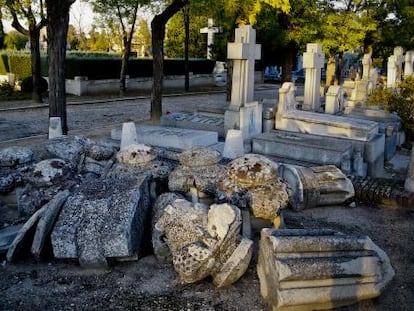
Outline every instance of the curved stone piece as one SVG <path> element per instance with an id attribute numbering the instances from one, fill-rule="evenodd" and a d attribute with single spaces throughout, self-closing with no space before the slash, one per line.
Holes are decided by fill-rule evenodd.
<path id="1" fill-rule="evenodd" d="M 379 296 L 395 274 L 386 253 L 373 243 L 369 237 L 356 237 L 329 230 L 286 229 L 282 230 L 262 229 L 257 268 L 262 296 L 272 310 L 315 310 L 330 309 L 353 304 L 365 299 L 369 299 Z"/>
<path id="2" fill-rule="evenodd" d="M 33 151 L 29 148 L 25 147 L 21 147 L 13 146 L 15 147 L 10 147 L 0 150 L 0 167 L 11 167 L 22 164 L 30 163 L 33 159 Z"/>
<path id="3" fill-rule="evenodd" d="M 171 204 L 164 208 L 164 212 L 154 226 L 157 237 L 164 233 L 165 238 L 173 257 L 173 263 L 175 270 L 179 273 L 181 281 L 185 283 L 191 283 L 199 281 L 211 275 L 216 286 L 226 286 L 238 280 L 245 272 L 251 259 L 252 249 L 252 242 L 248 240 L 242 240 L 240 236 L 241 220 L 241 213 L 238 208 L 229 204 L 214 204 L 209 208 L 205 205 L 178 199 Z M 168 203 L 174 196 L 168 196 L 164 202 Z"/>
<path id="4" fill-rule="evenodd" d="M 205 166 L 209 166 L 217 164 L 221 159 L 221 153 L 215 149 L 204 147 L 200 147 L 198 148 L 194 148 L 187 150 L 183 152 L 179 155 L 179 160 L 181 165 L 191 167 Z"/>
<path id="5" fill-rule="evenodd" d="M 135 144 L 126 146 L 122 150 L 117 153 L 116 158 L 120 163 L 132 165 L 139 165 L 147 163 L 155 159 L 157 155 L 152 147 L 142 144 Z"/>
<path id="6" fill-rule="evenodd" d="M 288 185 L 277 176 L 278 165 L 269 159 L 261 155 L 255 154 L 247 154 L 230 162 L 227 167 L 227 177 L 220 181 L 218 185 L 218 190 L 227 195 L 229 202 L 239 207 L 245 207 L 251 209 L 255 217 L 272 220 L 280 216 L 280 210 L 286 207 L 288 203 L 289 195 Z"/>
<path id="7" fill-rule="evenodd" d="M 257 154 L 248 154 L 241 157 L 237 158 L 229 163 L 227 167 L 227 174 L 228 178 L 232 183 L 246 186 L 248 188 L 253 188 L 259 185 L 262 185 L 269 181 L 274 181 L 277 177 L 277 173 L 278 165 L 274 162 L 264 156 Z"/>
<path id="8" fill-rule="evenodd" d="M 293 209 L 297 211 L 318 206 L 343 204 L 355 195 L 353 184 L 337 167 L 332 165 L 313 167 L 303 167 L 284 164 L 279 167 L 279 173 L 281 177 L 289 183 L 292 192 L 289 199 L 290 205 Z"/>

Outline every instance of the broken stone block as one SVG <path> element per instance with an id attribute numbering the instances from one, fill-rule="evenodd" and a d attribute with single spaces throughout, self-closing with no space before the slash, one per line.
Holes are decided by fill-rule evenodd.
<path id="1" fill-rule="evenodd" d="M 230 203 L 242 208 L 250 208 L 255 217 L 271 220 L 279 219 L 280 210 L 286 207 L 288 203 L 289 193 L 288 185 L 278 177 L 278 165 L 269 159 L 261 155 L 255 154 L 247 154 L 230 162 L 227 166 L 227 176 L 218 185 L 219 191 L 226 194 Z"/>
<path id="2" fill-rule="evenodd" d="M 88 148 L 92 143 L 88 138 L 79 136 L 60 136 L 52 139 L 48 141 L 46 148 L 50 155 L 54 157 L 69 161 L 71 163 L 76 167 L 78 166 L 81 161 L 82 157 L 87 152 Z"/>
<path id="3" fill-rule="evenodd" d="M 252 249 L 252 242 L 246 239 L 242 239 L 240 235 L 241 221 L 241 213 L 237 207 L 227 204 L 213 204 L 210 208 L 205 205 L 178 199 L 164 209 L 164 212 L 155 225 L 158 236 L 164 232 L 166 243 L 172 252 L 174 268 L 180 276 L 181 281 L 185 283 L 191 283 L 199 281 L 208 276 L 212 276 L 214 284 L 219 287 L 231 284 L 238 280 L 245 272 L 251 259 Z"/>
<path id="4" fill-rule="evenodd" d="M 208 201 L 209 197 L 211 202 L 214 197 L 219 180 L 225 177 L 226 171 L 224 167 L 218 164 L 221 158 L 221 154 L 216 150 L 204 147 L 205 148 L 195 148 L 185 151 L 181 154 L 179 156 L 180 165 L 173 170 L 169 177 L 168 186 L 170 191 L 180 192 L 186 194 L 188 198 L 195 202 L 212 203 Z"/>
<path id="5" fill-rule="evenodd" d="M 284 164 L 279 167 L 279 174 L 289 183 L 291 190 L 291 194 L 289 200 L 290 206 L 297 211 L 318 206 L 325 206 L 345 203 L 349 200 L 354 197 L 355 193 L 352 182 L 337 167 L 332 165 L 313 167 L 304 167 Z"/>
<path id="6" fill-rule="evenodd" d="M 64 160 L 56 158 L 57 159 L 48 159 L 38 162 L 34 167 L 34 177 L 36 177 L 41 184 L 49 184 L 51 185 L 54 179 L 60 179 L 65 178 L 73 173 L 73 166 L 69 163 Z"/>
<path id="7" fill-rule="evenodd" d="M 115 258 L 130 257 L 139 253 L 143 237 L 143 231 L 149 206 L 148 182 L 146 176 L 125 176 L 118 178 L 110 178 L 103 180 L 97 180 L 92 183 L 85 184 L 81 187 L 71 196 L 67 200 L 64 205 L 51 235 L 53 251 L 56 258 L 78 258 L 82 266 L 93 267 L 104 265 L 107 258 Z"/>
<path id="8" fill-rule="evenodd" d="M 0 167 L 12 167 L 18 165 L 29 163 L 33 160 L 33 152 L 30 148 L 24 147 L 18 147 L 14 146 L 14 147 L 5 148 L 1 150 L 0 151 Z"/>
<path id="9" fill-rule="evenodd" d="M 369 237 L 356 237 L 329 230 L 286 229 L 282 230 L 262 229 L 257 268 L 262 296 L 272 310 L 314 310 L 329 309 L 353 304 L 365 299 L 369 299 L 379 296 L 394 275 L 394 271 L 385 252 L 372 242 Z"/>

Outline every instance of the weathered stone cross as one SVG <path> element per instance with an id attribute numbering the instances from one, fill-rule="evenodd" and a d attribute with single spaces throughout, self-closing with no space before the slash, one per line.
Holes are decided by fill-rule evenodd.
<path id="1" fill-rule="evenodd" d="M 306 71 L 305 74 L 305 84 L 304 95 L 303 110 L 313 111 L 315 112 L 319 111 L 320 107 L 320 86 L 321 70 L 324 66 L 324 55 L 322 51 L 322 44 L 317 44 L 311 43 L 307 45 L 307 49 L 303 56 L 303 67 Z"/>
<path id="2" fill-rule="evenodd" d="M 230 108 L 232 110 L 237 110 L 245 105 L 246 103 L 253 102 L 254 98 L 254 69 L 255 61 L 261 58 L 261 45 L 256 43 L 256 31 L 249 25 L 243 25 L 236 29 L 235 34 L 235 43 L 228 43 L 227 58 L 233 60 L 232 90 Z"/>
<path id="3" fill-rule="evenodd" d="M 213 19 L 209 18 L 208 21 L 208 26 L 201 29 L 200 28 L 200 33 L 205 34 L 207 34 L 207 59 L 211 59 L 212 46 L 214 43 L 214 36 L 216 33 L 220 33 L 222 31 L 220 27 L 216 27 L 215 28 Z"/>

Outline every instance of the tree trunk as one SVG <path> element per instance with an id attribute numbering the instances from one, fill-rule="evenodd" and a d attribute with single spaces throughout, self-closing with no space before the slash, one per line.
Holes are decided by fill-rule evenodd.
<path id="1" fill-rule="evenodd" d="M 67 40 L 66 41 L 69 19 L 69 12 L 71 4 L 75 2 L 75 0 L 63 0 L 59 1 L 53 0 L 46 0 L 47 7 L 48 27 L 47 31 L 48 39 L 49 75 L 49 117 L 60 117 L 62 125 L 62 133 L 67 136 L 68 130 L 67 122 L 66 101 L 65 74 L 65 63 Z"/>
<path id="2" fill-rule="evenodd" d="M 153 81 L 151 99 L 151 121 L 154 123 L 159 121 L 162 113 L 162 102 L 163 80 L 163 46 L 165 34 L 165 28 L 167 21 L 186 5 L 189 3 L 189 0 L 175 0 L 160 14 L 155 16 L 151 22 L 152 34 L 153 63 Z"/>
<path id="3" fill-rule="evenodd" d="M 43 103 L 41 91 L 41 78 L 42 80 L 41 72 L 40 49 L 40 29 L 34 29 L 36 30 L 31 30 L 30 35 L 30 41 L 31 63 L 31 69 L 33 86 L 32 97 L 32 101 L 35 103 Z"/>
<path id="4" fill-rule="evenodd" d="M 128 40 L 124 40 L 124 49 L 122 57 L 121 69 L 120 74 L 120 97 L 125 96 L 125 95 L 127 88 L 126 83 L 126 79 L 128 64 L 129 59 L 131 51 L 131 44 Z"/>
<path id="5" fill-rule="evenodd" d="M 184 64 L 185 78 L 185 91 L 188 92 L 189 90 L 189 47 L 190 27 L 190 17 L 189 6 L 186 6 L 183 10 L 184 21 L 185 33 L 185 52 L 184 50 L 185 58 Z"/>
<path id="6" fill-rule="evenodd" d="M 342 77 L 343 59 L 343 52 L 339 52 L 338 57 L 338 65 L 336 69 L 335 76 L 336 74 L 335 84 L 337 85 L 341 85 L 342 83 Z"/>
<path id="7" fill-rule="evenodd" d="M 285 49 L 284 54 L 282 66 L 282 76 L 281 78 L 282 82 L 288 82 L 292 81 L 293 62 L 295 58 L 297 49 L 295 43 L 292 41 L 290 41 Z"/>

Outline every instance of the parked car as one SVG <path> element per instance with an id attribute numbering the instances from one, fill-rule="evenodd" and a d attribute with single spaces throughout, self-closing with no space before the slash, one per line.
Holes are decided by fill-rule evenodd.
<path id="1" fill-rule="evenodd" d="M 281 74 L 275 66 L 268 66 L 265 68 L 264 77 L 264 82 L 280 82 L 281 80 Z"/>
<path id="2" fill-rule="evenodd" d="M 297 70 L 292 73 L 292 81 L 295 83 L 304 83 L 305 81 L 305 71 L 302 67 L 302 69 Z"/>

